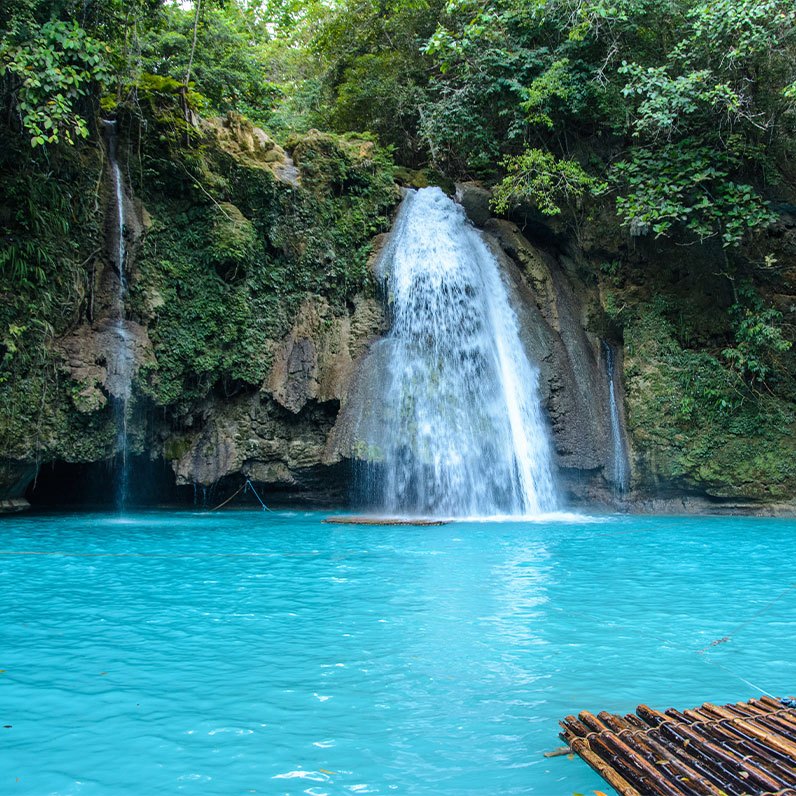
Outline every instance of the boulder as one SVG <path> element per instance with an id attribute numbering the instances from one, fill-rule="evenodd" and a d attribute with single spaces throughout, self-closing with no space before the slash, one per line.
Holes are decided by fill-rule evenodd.
<path id="1" fill-rule="evenodd" d="M 472 181 L 456 183 L 455 187 L 456 191 L 455 196 L 456 201 L 461 204 L 469 220 L 477 227 L 483 227 L 492 215 L 490 204 L 491 192 L 478 182 Z"/>

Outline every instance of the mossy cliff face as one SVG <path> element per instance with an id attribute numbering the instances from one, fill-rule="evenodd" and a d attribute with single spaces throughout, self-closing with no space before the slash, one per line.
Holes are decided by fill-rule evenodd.
<path id="1" fill-rule="evenodd" d="M 118 444 L 119 392 L 115 388 L 120 333 L 133 362 L 132 395 L 128 405 L 131 452 L 171 460 L 178 482 L 209 484 L 231 473 L 245 472 L 260 480 L 289 486 L 301 483 L 301 473 L 321 465 L 329 423 L 344 396 L 348 369 L 366 341 L 380 330 L 382 321 L 367 264 L 373 237 L 386 229 L 398 197 L 389 161 L 371 142 L 311 132 L 287 142 L 287 150 L 239 116 L 185 123 L 174 104 L 155 96 L 143 120 L 120 115 L 118 157 L 126 182 L 127 295 L 124 319 L 114 318 L 114 296 L 120 283 L 105 241 L 115 211 L 107 159 L 100 143 L 72 152 L 75 193 L 87 192 L 88 199 L 68 231 L 74 251 L 58 253 L 55 263 L 70 276 L 46 287 L 34 278 L 28 291 L 4 307 L 5 353 L 0 391 L 1 498 L 21 497 L 38 465 L 51 461 L 94 462 L 113 458 Z M 5 274 L 5 295 L 14 291 L 12 274 Z M 35 244 L 40 230 L 23 229 Z M 53 306 L 58 308 L 58 326 L 51 321 Z M 5 171 L 14 175 L 14 163 L 5 162 Z"/>
<path id="2" fill-rule="evenodd" d="M 625 328 L 625 372 L 629 428 L 635 445 L 638 486 L 651 495 L 661 492 L 671 495 L 679 491 L 722 499 L 747 501 L 784 502 L 792 498 L 796 489 L 796 409 L 790 401 L 769 392 L 749 394 L 715 356 L 703 350 L 690 350 L 680 345 L 670 322 L 660 315 L 656 306 L 644 305 Z"/>
<path id="3" fill-rule="evenodd" d="M 796 493 L 796 358 L 792 344 L 796 337 L 796 219 L 785 216 L 741 250 L 724 250 L 716 243 L 619 237 L 611 218 L 593 219 L 580 256 L 595 277 L 600 301 L 595 317 L 608 333 L 624 343 L 624 378 L 627 426 L 632 449 L 633 495 L 638 505 L 654 510 L 793 510 Z"/>
<path id="4" fill-rule="evenodd" d="M 143 117 L 119 115 L 118 157 L 126 187 L 127 296 L 123 318 L 114 304 L 119 285 L 111 239 L 115 206 L 108 162 L 99 132 L 93 143 L 34 157 L 16 142 L 0 151 L 0 223 L 5 237 L 0 287 L 0 502 L 16 508 L 39 467 L 50 462 L 104 462 L 117 456 L 120 403 L 124 395 L 119 345 L 133 363 L 128 429 L 131 452 L 168 462 L 177 484 L 237 488 L 245 475 L 263 486 L 328 501 L 344 497 L 346 459 L 361 457 L 354 434 L 358 401 L 368 400 L 366 352 L 386 324 L 367 263 L 399 200 L 388 159 L 369 141 L 310 132 L 279 144 L 237 115 L 187 123 L 173 97 L 142 97 Z M 605 211 L 557 225 L 528 213 L 511 222 L 489 218 L 488 193 L 465 189 L 460 198 L 476 222 L 484 226 L 512 284 L 512 298 L 529 352 L 540 366 L 542 393 L 566 493 L 577 502 L 614 501 L 607 385 L 601 340 L 614 344 L 621 377 L 617 385 L 631 467 L 631 490 L 620 502 L 648 509 L 763 508 L 787 505 L 796 491 L 796 352 L 785 344 L 796 337 L 796 219 L 787 216 L 739 252 L 678 241 L 629 238 Z"/>
<path id="5" fill-rule="evenodd" d="M 95 405 L 94 398 L 81 394 L 86 385 L 72 380 L 57 343 L 100 308 L 99 287 L 106 269 L 103 260 L 104 235 L 102 207 L 108 203 L 109 186 L 103 178 L 103 154 L 99 146 L 53 150 L 45 157 L 32 155 L 27 142 L 12 138 L 0 145 L 0 225 L 2 232 L 0 283 L 0 458 L 0 500 L 21 498 L 40 461 L 94 459 L 109 455 L 115 435 L 110 411 L 103 409 L 107 395 Z"/>

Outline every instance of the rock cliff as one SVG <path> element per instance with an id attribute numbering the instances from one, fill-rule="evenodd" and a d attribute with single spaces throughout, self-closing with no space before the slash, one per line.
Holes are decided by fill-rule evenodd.
<path id="1" fill-rule="evenodd" d="M 61 168 L 91 201 L 74 207 L 73 250 L 61 252 L 63 277 L 44 301 L 40 290 L 6 296 L 0 389 L 0 509 L 19 509 L 27 497 L 45 501 L 55 479 L 72 485 L 58 492 L 80 501 L 82 468 L 102 465 L 93 476 L 110 480 L 119 455 L 120 358 L 132 363 L 128 442 L 137 467 L 154 461 L 160 500 L 189 500 L 197 490 L 219 503 L 250 478 L 269 499 L 339 504 L 347 500 L 352 464 L 369 458 L 355 432 L 381 367 L 375 342 L 388 326 L 371 267 L 399 199 L 389 160 L 370 141 L 310 132 L 280 145 L 238 115 L 184 125 L 171 106 L 153 104 L 142 149 L 135 148 L 140 120 L 120 119 L 119 157 L 123 166 L 127 223 L 123 232 L 131 257 L 123 318 L 113 307 L 120 280 L 113 258 L 111 176 L 100 140 Z M 521 211 L 510 220 L 492 218 L 486 188 L 465 184 L 457 187 L 457 196 L 500 260 L 531 359 L 539 365 L 542 403 L 550 422 L 562 489 L 571 503 L 651 510 L 791 510 L 796 481 L 796 365 L 792 349 L 773 361 L 738 331 L 775 308 L 790 339 L 796 327 L 796 220 L 787 214 L 747 251 L 748 265 L 728 270 L 721 250 L 707 245 L 688 249 L 687 263 L 677 242 L 626 238 L 610 215 L 555 222 Z M 604 341 L 616 352 L 618 412 L 630 461 L 630 491 L 617 491 Z M 772 374 L 763 384 L 735 365 L 755 355 Z"/>

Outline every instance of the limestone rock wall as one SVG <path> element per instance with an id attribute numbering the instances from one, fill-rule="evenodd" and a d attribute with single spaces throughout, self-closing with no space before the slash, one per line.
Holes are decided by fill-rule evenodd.
<path id="1" fill-rule="evenodd" d="M 301 306 L 290 331 L 277 347 L 270 370 L 259 390 L 230 400 L 212 399 L 204 405 L 195 431 L 166 436 L 162 443 L 164 457 L 172 461 L 178 484 L 211 485 L 227 477 L 245 476 L 269 489 L 302 491 L 307 501 L 345 499 L 347 485 L 336 473 L 345 453 L 335 444 L 333 434 L 340 407 L 347 404 L 353 377 L 362 355 L 385 329 L 385 321 L 380 302 L 358 294 L 346 315 L 335 315 L 327 301 L 321 297 L 308 297 Z"/>

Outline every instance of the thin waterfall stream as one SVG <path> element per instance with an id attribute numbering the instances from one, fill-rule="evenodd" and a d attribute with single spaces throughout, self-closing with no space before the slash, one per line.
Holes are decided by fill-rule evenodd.
<path id="1" fill-rule="evenodd" d="M 609 389 L 609 408 L 613 463 L 613 477 L 614 485 L 620 496 L 628 490 L 630 471 L 622 433 L 621 423 L 616 395 L 616 381 L 617 377 L 615 365 L 615 353 L 613 348 L 607 341 L 602 341 L 602 346 L 605 359 L 607 377 Z"/>
<path id="2" fill-rule="evenodd" d="M 479 232 L 467 221 L 463 209 L 436 187 L 407 194 L 377 268 L 387 290 L 392 319 L 391 331 L 382 343 L 387 372 L 377 401 L 379 433 L 370 441 L 381 464 L 377 502 L 380 509 L 390 513 L 448 516 L 539 515 L 558 508 L 548 435 L 538 396 L 538 370 L 528 359 L 520 338 L 518 325 L 496 258 Z"/>
<path id="3" fill-rule="evenodd" d="M 126 506 L 129 489 L 129 454 L 128 423 L 134 361 L 133 341 L 125 322 L 125 309 L 127 289 L 126 268 L 127 264 L 126 227 L 126 197 L 122 172 L 117 157 L 117 130 L 115 120 L 104 120 L 105 125 L 108 157 L 114 189 L 112 198 L 115 212 L 115 223 L 113 227 L 113 244 L 110 251 L 118 282 L 112 314 L 115 350 L 108 352 L 109 390 L 116 398 L 117 452 L 116 505 L 121 510 Z"/>

